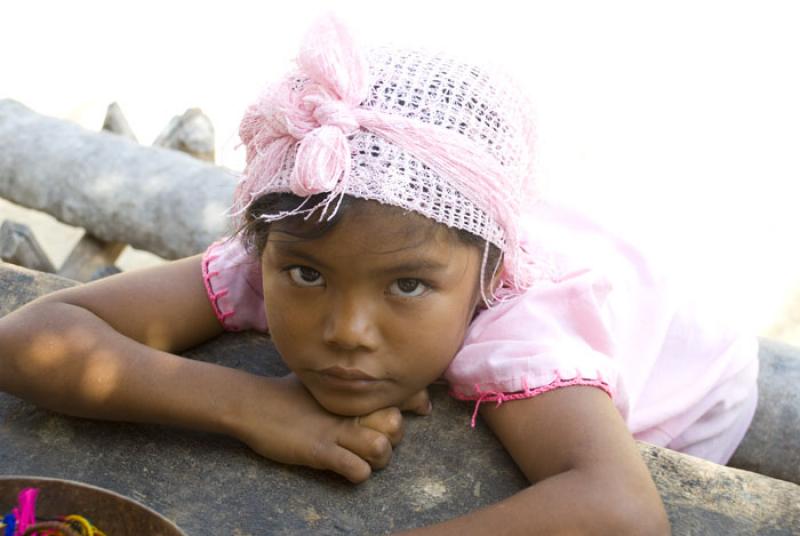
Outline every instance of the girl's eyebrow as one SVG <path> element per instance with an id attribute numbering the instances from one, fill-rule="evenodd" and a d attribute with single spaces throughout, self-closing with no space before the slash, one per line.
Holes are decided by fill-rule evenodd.
<path id="1" fill-rule="evenodd" d="M 428 258 L 418 258 L 389 265 L 375 269 L 373 272 L 377 274 L 390 274 L 444 272 L 450 267 L 449 263 L 441 262 Z M 276 248 L 279 254 L 298 258 L 306 261 L 313 266 L 328 270 L 330 266 L 313 255 L 300 248 L 295 247 L 293 243 L 280 241 L 270 241 Z"/>
<path id="2" fill-rule="evenodd" d="M 436 272 L 443 272 L 450 266 L 446 263 L 441 263 L 431 259 L 418 259 L 398 264 L 392 265 L 374 271 L 383 274 L 391 274 L 414 273 L 427 272 L 425 273 Z"/>
<path id="3" fill-rule="evenodd" d="M 291 242 L 274 241 L 270 241 L 276 248 L 279 254 L 298 258 L 307 261 L 312 265 L 327 270 L 330 268 L 327 264 L 314 257 L 313 255 L 293 246 Z"/>

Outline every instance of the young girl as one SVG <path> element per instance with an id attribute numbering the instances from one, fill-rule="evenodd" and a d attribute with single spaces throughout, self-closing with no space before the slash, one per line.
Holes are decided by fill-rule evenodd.
<path id="1" fill-rule="evenodd" d="M 325 18 L 309 32 L 294 71 L 269 89 L 247 111 L 240 127 L 248 162 L 233 205 L 242 225 L 236 236 L 213 244 L 204 254 L 145 271 L 128 273 L 41 298 L 0 321 L 0 388 L 50 408 L 78 416 L 182 425 L 234 435 L 267 458 L 334 471 L 357 483 L 385 465 L 402 434 L 400 410 L 431 411 L 425 387 L 443 376 L 455 397 L 472 402 L 533 485 L 501 503 L 417 533 L 564 533 L 659 534 L 670 531 L 663 506 L 633 438 L 725 463 L 742 438 L 754 413 L 756 397 L 756 339 L 710 321 L 700 307 L 682 299 L 638 250 L 580 214 L 540 200 L 531 181 L 531 120 L 522 94 L 503 76 L 436 55 L 390 49 L 361 52 L 337 21 Z M 174 354 L 229 330 L 267 331 L 293 374 L 284 378 L 269 378 L 182 358 Z"/>

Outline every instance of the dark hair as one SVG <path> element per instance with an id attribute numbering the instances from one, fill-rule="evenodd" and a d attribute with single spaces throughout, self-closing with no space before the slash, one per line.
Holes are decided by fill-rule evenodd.
<path id="1" fill-rule="evenodd" d="M 247 252 L 260 258 L 266 245 L 272 223 L 260 217 L 295 210 L 305 199 L 290 193 L 272 193 L 260 197 L 250 204 L 244 215 L 244 222 L 237 232 Z M 383 209 L 395 212 L 398 216 L 416 213 L 391 205 L 381 205 L 377 201 L 361 199 L 345 194 L 342 199 L 337 211 L 331 219 L 325 218 L 321 221 L 313 216 L 307 219 L 302 215 L 287 216 L 281 220 L 281 232 L 289 234 L 297 238 L 311 240 L 321 237 L 335 227 L 345 213 L 351 210 L 356 210 L 368 204 L 380 205 Z M 482 256 L 487 243 L 484 239 L 464 230 L 451 228 L 419 215 L 430 223 L 429 231 L 432 233 L 439 229 L 445 230 L 452 238 L 460 243 L 477 248 Z M 489 243 L 484 270 L 481 280 L 484 289 L 489 284 L 501 257 L 501 251 L 496 245 Z M 322 193 L 309 197 L 305 206 L 311 208 L 326 199 L 329 193 Z"/>

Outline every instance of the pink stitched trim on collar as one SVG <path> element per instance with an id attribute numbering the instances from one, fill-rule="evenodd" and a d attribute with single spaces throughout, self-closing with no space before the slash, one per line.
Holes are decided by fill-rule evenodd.
<path id="1" fill-rule="evenodd" d="M 236 313 L 234 308 L 229 311 L 223 311 L 219 303 L 219 299 L 225 296 L 229 293 L 229 289 L 225 288 L 215 292 L 212 287 L 211 279 L 219 275 L 220 271 L 210 271 L 210 263 L 217 259 L 218 255 L 211 254 L 210 251 L 221 243 L 221 240 L 213 244 L 208 249 L 202 261 L 202 268 L 204 285 L 215 315 L 223 328 L 229 331 L 239 331 L 239 327 L 227 320 Z"/>
<path id="2" fill-rule="evenodd" d="M 471 428 L 475 427 L 480 404 L 484 402 L 496 402 L 497 407 L 508 401 L 526 399 L 560 388 L 579 385 L 600 388 L 613 398 L 613 395 L 610 387 L 606 381 L 599 379 L 593 379 L 577 377 L 570 379 L 563 379 L 559 373 L 557 373 L 556 379 L 550 383 L 530 390 L 527 385 L 527 380 L 523 377 L 523 384 L 524 390 L 519 392 L 507 393 L 500 391 L 482 391 L 477 383 L 475 386 L 475 395 L 463 395 L 451 389 L 449 394 L 458 400 L 467 401 L 476 401 L 471 421 Z"/>

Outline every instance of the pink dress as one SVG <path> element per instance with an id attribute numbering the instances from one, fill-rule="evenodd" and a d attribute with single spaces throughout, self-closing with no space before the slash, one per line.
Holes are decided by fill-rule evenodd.
<path id="1" fill-rule="evenodd" d="M 548 274 L 522 297 L 481 312 L 473 321 L 463 344 L 444 375 L 454 397 L 479 403 L 529 398 L 554 389 L 572 385 L 586 385 L 602 389 L 610 395 L 635 438 L 725 464 L 742 439 L 752 419 L 757 401 L 758 345 L 756 337 L 726 320 L 659 274 L 642 251 L 580 213 L 554 204 L 540 204 L 527 216 L 525 244 Z M 267 330 L 259 263 L 246 254 L 238 239 L 215 242 L 204 254 L 203 269 L 207 292 L 216 313 L 225 330 Z"/>

